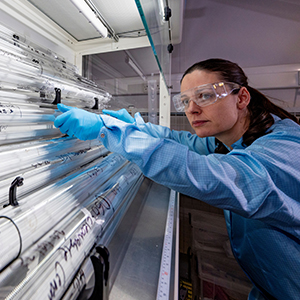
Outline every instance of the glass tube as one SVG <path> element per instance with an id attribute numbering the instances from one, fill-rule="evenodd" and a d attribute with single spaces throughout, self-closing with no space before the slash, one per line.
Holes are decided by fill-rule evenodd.
<path id="1" fill-rule="evenodd" d="M 36 299 L 42 299 L 37 295 L 51 296 L 51 290 L 47 289 L 48 295 L 44 294 L 43 283 L 51 286 L 53 275 L 52 262 L 56 262 L 62 251 L 58 247 L 54 250 L 46 247 L 50 245 L 66 247 L 69 240 L 63 238 L 59 239 L 59 232 L 52 229 L 62 230 L 71 239 L 75 240 L 87 219 L 92 219 L 94 225 L 82 251 L 65 265 L 67 279 L 70 285 L 80 265 L 113 216 L 110 211 L 101 219 L 99 215 L 91 216 L 90 208 L 95 215 L 97 209 L 103 211 L 102 204 L 110 201 L 115 213 L 133 188 L 134 178 L 142 174 L 134 172 L 130 164 L 122 156 L 111 154 L 103 159 L 101 155 L 109 153 L 97 140 L 85 142 L 66 137 L 46 140 L 47 136 L 55 136 L 60 133 L 53 125 L 57 107 L 52 103 L 56 96 L 56 88 L 61 89 L 61 103 L 92 110 L 98 98 L 98 108 L 110 101 L 111 95 L 92 82 L 79 75 L 76 67 L 51 51 L 31 42 L 0 25 L 0 113 L 1 117 L 0 134 L 0 204 L 8 203 L 8 193 L 10 185 L 16 176 L 21 175 L 24 179 L 24 184 L 17 189 L 18 207 L 8 206 L 0 210 L 0 270 L 4 269 L 0 274 L 0 296 L 13 289 L 13 283 L 22 280 L 27 273 L 24 284 L 29 290 L 24 289 L 22 299 L 32 299 L 29 295 L 36 287 Z M 39 256 L 30 263 L 32 252 Z M 30 278 L 34 278 L 33 290 L 30 287 Z M 4 284 L 5 278 L 9 278 L 8 285 Z M 41 140 L 32 140 L 41 137 Z"/>
<path id="2" fill-rule="evenodd" d="M 0 252 L 0 269 L 4 268 L 11 261 L 17 257 L 21 247 L 23 251 L 27 249 L 64 217 L 83 202 L 97 187 L 107 181 L 125 162 L 121 157 L 112 157 L 108 156 L 106 160 L 104 160 L 98 165 L 93 166 L 81 173 L 72 175 L 47 186 L 43 189 L 29 195 L 26 198 L 19 202 L 19 206 L 15 207 L 9 206 L 1 210 L 0 227 L 0 239 L 1 243 Z M 11 239 L 12 234 L 17 229 L 14 227 L 18 227 L 19 239 Z"/>
<path id="3" fill-rule="evenodd" d="M 52 124 L 54 123 L 46 123 L 44 124 L 39 124 L 35 125 L 29 124 L 24 124 L 25 126 L 2 125 L 0 125 L 0 142 L 2 145 L 17 142 L 30 141 L 28 140 L 43 138 L 43 139 L 48 138 L 53 138 L 62 136 L 61 131 Z"/>
<path id="4" fill-rule="evenodd" d="M 31 53 L 39 57 L 46 58 L 53 61 L 63 64 L 65 68 L 70 70 L 73 72 L 78 73 L 78 70 L 76 66 L 69 63 L 64 60 L 64 58 L 55 53 L 49 49 L 36 44 L 28 40 L 24 37 L 16 32 L 9 29 L 0 24 L 0 38 L 10 44 L 13 49 L 17 52 L 27 56 Z"/>
<path id="5" fill-rule="evenodd" d="M 92 215 L 89 209 L 95 205 L 99 208 L 99 198 L 92 195 L 68 220 L 64 219 L 58 224 L 31 249 L 30 249 L 22 255 L 0 274 L 0 287 L 5 286 L 11 282 L 11 277 L 17 274 L 24 274 L 28 270 L 27 276 L 19 278 L 20 284 L 10 293 L 6 299 L 49 299 L 60 298 L 71 283 L 77 273 L 78 265 L 82 264 L 90 253 L 101 233 L 112 217 L 112 213 L 116 212 L 120 206 L 131 201 L 127 194 L 140 177 L 141 173 L 137 166 L 132 164 L 127 164 L 104 185 L 99 188 L 97 194 L 108 195 L 112 194 L 110 206 L 104 205 L 100 215 Z M 114 187 L 116 185 L 120 187 L 117 191 Z M 139 187 L 135 185 L 135 190 Z M 112 182 L 115 182 L 112 187 Z"/>
<path id="6" fill-rule="evenodd" d="M 42 72 L 41 67 L 37 64 L 31 61 L 28 61 L 26 57 L 24 56 L 15 56 L 13 52 L 10 52 L 10 49 L 7 49 L 5 43 L 4 45 L 0 38 L 0 66 L 3 72 L 6 72 L 6 74 L 12 73 L 15 74 L 22 74 L 23 76 L 32 77 L 33 80 L 35 76 L 36 77 L 41 76 Z"/>
<path id="7" fill-rule="evenodd" d="M 57 108 L 56 104 L 51 104 L 54 102 L 56 95 L 54 88 L 47 92 L 43 92 L 39 91 L 39 92 L 31 90 L 26 90 L 24 89 L 15 91 L 4 90 L 0 90 L 0 102 L 8 102 L 12 103 L 16 105 L 20 104 L 29 106 L 34 104 L 39 106 L 44 107 L 50 108 L 56 110 Z M 70 98 L 62 96 L 61 101 L 63 104 L 80 108 L 94 107 L 95 103 L 95 99 L 86 99 Z"/>
<path id="8" fill-rule="evenodd" d="M 40 166 L 48 165 L 51 160 L 59 158 L 64 159 L 68 159 L 68 152 L 75 152 L 87 150 L 94 146 L 100 146 L 101 144 L 98 140 L 86 141 L 81 141 L 77 139 L 67 138 L 60 138 L 44 141 L 34 141 L 21 144 L 5 145 L 0 147 L 0 178 L 4 179 L 11 174 L 19 173 L 25 170 L 35 169 Z"/>
<path id="9" fill-rule="evenodd" d="M 17 290 L 21 289 L 19 288 L 20 282 L 23 286 L 25 277 L 28 282 L 28 277 L 34 275 L 30 272 L 38 266 L 40 268 L 59 247 L 63 244 L 73 227 L 77 225 L 85 216 L 83 212 L 77 207 L 73 211 L 57 224 L 35 244 L 31 245 L 31 247 L 23 253 L 0 273 L 0 290 L 4 289 L 7 291 L 6 296 L 17 286 Z M 11 284 L 12 280 L 16 284 Z"/>
<path id="10" fill-rule="evenodd" d="M 12 43 L 5 38 L 1 32 L 0 33 L 0 42 L 1 46 L 0 55 L 4 57 L 10 58 L 16 60 L 26 59 L 26 54 L 18 47 L 17 47 Z"/>
<path id="11" fill-rule="evenodd" d="M 88 104 L 90 101 L 93 105 L 95 97 L 102 102 L 107 102 L 111 100 L 111 95 L 107 92 L 99 88 L 93 86 L 89 86 L 81 82 L 69 80 L 69 79 L 56 78 L 50 74 L 46 75 L 44 70 L 43 76 L 47 81 L 43 88 L 43 92 L 48 95 L 52 95 L 50 94 L 55 92 L 54 91 L 55 88 L 59 88 L 61 90 L 61 94 L 62 100 L 71 99 L 73 98 L 79 100 L 84 101 Z"/>
<path id="12" fill-rule="evenodd" d="M 11 71 L 7 71 L 0 67 L 0 80 L 1 88 L 8 90 L 19 90 L 16 94 L 16 100 L 19 104 L 20 100 L 19 95 L 21 91 L 28 92 L 28 91 L 35 92 L 38 90 L 43 97 L 35 98 L 40 101 L 46 102 L 50 104 L 55 100 L 56 94 L 56 89 L 61 89 L 61 101 L 67 105 L 72 101 L 74 107 L 78 103 L 80 107 L 93 107 L 95 104 L 95 98 L 97 98 L 99 103 L 106 103 L 111 100 L 111 96 L 109 93 L 99 89 L 85 87 L 81 87 L 79 83 L 71 83 L 66 80 L 59 80 L 51 77 L 39 76 L 33 77 L 27 76 L 22 73 L 15 73 Z"/>
<path id="13" fill-rule="evenodd" d="M 36 102 L 37 99 L 40 99 L 40 97 L 39 93 L 35 91 L 35 92 L 28 90 L 16 90 L 12 91 L 8 90 L 0 90 L 0 101 L 9 102 L 20 103 L 24 105 L 24 103 L 32 104 L 31 99 L 36 100 L 32 103 Z"/>
<path id="14" fill-rule="evenodd" d="M 53 97 L 54 88 L 61 88 L 62 99 L 70 99 L 74 98 L 86 102 L 87 107 L 92 107 L 95 98 L 104 103 L 108 102 L 111 98 L 111 95 L 98 87 L 90 81 L 86 80 L 75 72 L 75 68 L 72 67 L 63 60 L 51 55 L 47 55 L 46 51 L 37 51 L 20 41 L 9 38 L 4 34 L 0 34 L 0 78 L 1 88 L 10 89 L 15 88 L 34 91 L 38 89 L 43 92 Z M 51 88 L 51 93 L 48 92 Z"/>
<path id="15" fill-rule="evenodd" d="M 14 73 L 10 73 L 8 74 L 3 71 L 0 68 L 0 86 L 2 89 L 11 90 L 15 89 L 24 90 L 39 90 L 41 85 L 43 84 L 43 81 L 37 80 L 36 78 L 28 77 L 25 76 L 21 74 Z"/>
<path id="16" fill-rule="evenodd" d="M 22 143 L 18 143 L 10 145 L 0 145 L 0 155 L 7 152 L 12 151 L 22 151 L 27 148 L 35 147 L 39 147 L 43 148 L 50 153 L 54 151 L 58 151 L 55 154 L 63 153 L 65 148 L 65 152 L 72 148 L 77 150 L 89 148 L 101 144 L 98 140 L 94 140 L 82 141 L 76 138 L 66 136 L 64 137 L 56 138 L 47 140 L 39 141 L 34 140 L 32 141 Z M 53 151 L 52 150 L 53 147 Z"/>
<path id="17" fill-rule="evenodd" d="M 82 292 L 84 290 L 85 299 L 89 299 L 91 296 L 94 290 L 95 284 L 94 268 L 91 260 L 90 257 L 86 257 L 82 265 L 69 286 L 69 287 L 61 299 L 62 300 L 74 300 L 78 299 L 78 297 Z"/>
<path id="18" fill-rule="evenodd" d="M 17 189 L 17 195 L 18 199 L 19 199 L 30 192 L 46 185 L 52 182 L 56 179 L 58 179 L 75 170 L 82 166 L 87 164 L 92 161 L 98 159 L 102 159 L 102 155 L 103 156 L 108 154 L 108 150 L 102 146 L 96 146 L 92 148 L 87 150 L 82 150 L 74 152 L 65 153 L 64 155 L 55 157 L 51 160 L 49 160 L 47 164 L 43 164 L 40 166 L 37 165 L 35 169 L 23 172 L 19 172 L 8 178 L 0 181 L 0 206 L 9 202 L 9 197 L 8 197 L 10 185 L 17 176 L 21 176 L 24 180 L 23 182 L 24 184 Z"/>
<path id="19" fill-rule="evenodd" d="M 56 113 L 54 109 L 46 108 L 41 108 L 36 105 L 29 106 L 29 104 L 25 105 L 20 104 L 16 105 L 10 102 L 0 102 L 0 110 L 1 124 L 6 125 L 14 123 L 26 123 L 49 122 L 54 122 Z"/>

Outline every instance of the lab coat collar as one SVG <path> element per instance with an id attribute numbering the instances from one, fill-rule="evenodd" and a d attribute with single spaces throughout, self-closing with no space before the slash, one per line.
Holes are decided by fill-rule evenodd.
<path id="1" fill-rule="evenodd" d="M 243 141 L 243 137 L 240 138 L 240 139 L 231 145 L 232 149 L 244 149 L 245 147 L 245 145 L 244 147 L 242 143 Z"/>

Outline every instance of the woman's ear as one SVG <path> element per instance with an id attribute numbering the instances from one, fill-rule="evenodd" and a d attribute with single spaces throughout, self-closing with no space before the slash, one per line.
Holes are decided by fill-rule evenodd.
<path id="1" fill-rule="evenodd" d="M 251 98 L 250 94 L 247 88 L 242 86 L 238 94 L 238 100 L 237 105 L 239 109 L 243 109 L 248 106 L 249 103 Z"/>

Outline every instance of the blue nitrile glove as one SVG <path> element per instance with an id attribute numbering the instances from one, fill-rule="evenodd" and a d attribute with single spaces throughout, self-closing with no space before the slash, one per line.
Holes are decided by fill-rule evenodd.
<path id="1" fill-rule="evenodd" d="M 111 116 L 123 121 L 127 123 L 134 123 L 135 121 L 135 119 L 129 114 L 127 110 L 123 108 L 117 111 L 110 110 L 104 109 L 102 111 L 103 113 Z"/>
<path id="2" fill-rule="evenodd" d="M 99 132 L 103 125 L 104 125 L 100 115 L 99 115 L 85 111 L 85 110 L 72 107 L 61 104 L 57 104 L 58 109 L 64 114 L 57 116 L 54 122 L 55 127 L 59 128 L 62 133 L 67 133 L 70 137 L 74 136 L 81 140 L 88 140 L 97 139 Z"/>

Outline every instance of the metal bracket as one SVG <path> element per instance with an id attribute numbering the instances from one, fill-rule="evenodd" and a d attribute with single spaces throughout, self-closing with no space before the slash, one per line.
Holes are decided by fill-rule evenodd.
<path id="1" fill-rule="evenodd" d="M 53 100 L 52 104 L 56 104 L 61 103 L 61 89 L 59 88 L 55 88 L 55 91 L 56 95 L 54 101 Z"/>
<path id="2" fill-rule="evenodd" d="M 96 96 L 94 99 L 95 100 L 95 104 L 94 105 L 91 109 L 97 109 L 98 111 L 99 107 L 99 100 Z"/>
<path id="3" fill-rule="evenodd" d="M 9 203 L 4 205 L 3 204 L 3 209 L 4 208 L 10 205 L 13 206 L 17 206 L 19 205 L 16 198 L 16 193 L 17 187 L 22 186 L 23 184 L 23 180 L 25 180 L 21 177 L 19 176 L 14 179 L 14 180 L 11 184 L 9 191 Z"/>
<path id="4" fill-rule="evenodd" d="M 106 292 L 104 288 L 108 286 L 109 268 L 109 252 L 107 248 L 105 246 L 101 245 L 96 247 L 96 254 L 90 257 L 94 267 L 95 280 L 95 284 L 93 293 L 89 300 L 106 300 Z"/>

